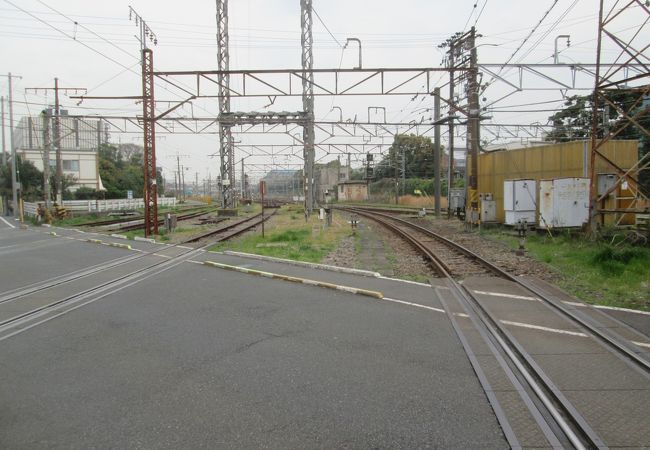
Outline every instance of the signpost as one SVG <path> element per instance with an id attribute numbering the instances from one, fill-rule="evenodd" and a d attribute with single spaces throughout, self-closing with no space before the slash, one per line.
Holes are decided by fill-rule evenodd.
<path id="1" fill-rule="evenodd" d="M 259 184 L 259 189 L 261 197 L 262 215 L 262 236 L 264 239 L 264 232 L 265 234 L 264 227 L 264 197 L 266 193 L 266 182 L 262 179 Z"/>

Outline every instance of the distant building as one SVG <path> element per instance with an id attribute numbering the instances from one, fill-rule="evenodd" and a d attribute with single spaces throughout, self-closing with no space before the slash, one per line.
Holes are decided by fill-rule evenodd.
<path id="1" fill-rule="evenodd" d="M 327 165 L 315 164 L 315 186 L 317 201 L 321 202 L 325 202 L 325 192 L 334 192 L 338 184 L 349 180 L 350 168 L 347 166 L 340 166 L 337 164 L 329 164 Z"/>
<path id="2" fill-rule="evenodd" d="M 303 191 L 302 170 L 279 169 L 270 171 L 261 179 L 266 182 L 267 197 L 274 197 L 291 198 L 303 195 Z"/>
<path id="3" fill-rule="evenodd" d="M 107 142 L 107 124 L 100 120 L 89 120 L 70 117 L 62 115 L 60 119 L 61 137 L 61 155 L 64 175 L 72 175 L 76 183 L 69 190 L 74 191 L 81 187 L 86 187 L 96 189 L 103 189 L 99 174 L 98 155 L 98 149 L 100 145 Z M 44 143 L 46 133 L 49 134 L 49 139 L 51 143 L 54 139 L 51 120 L 47 128 L 44 116 L 22 117 L 14 131 L 14 146 L 17 153 L 23 160 L 30 161 L 40 170 L 44 169 L 45 148 Z M 54 145 L 50 145 L 49 164 L 52 169 L 52 177 L 56 171 L 56 153 Z"/>
<path id="4" fill-rule="evenodd" d="M 338 184 L 338 199 L 341 201 L 368 201 L 368 186 L 366 181 L 346 181 Z"/>

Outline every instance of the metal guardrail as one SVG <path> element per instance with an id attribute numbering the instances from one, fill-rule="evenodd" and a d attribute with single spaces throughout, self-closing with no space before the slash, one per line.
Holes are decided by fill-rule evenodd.
<path id="1" fill-rule="evenodd" d="M 100 200 L 64 200 L 63 205 L 66 210 L 92 213 L 95 212 L 108 212 L 144 208 L 144 200 L 140 198 L 138 199 L 122 199 Z M 24 202 L 24 211 L 25 215 L 35 217 L 37 214 L 38 203 L 32 202 Z M 158 206 L 176 206 L 176 199 L 172 197 L 165 197 L 163 198 L 158 198 Z"/>

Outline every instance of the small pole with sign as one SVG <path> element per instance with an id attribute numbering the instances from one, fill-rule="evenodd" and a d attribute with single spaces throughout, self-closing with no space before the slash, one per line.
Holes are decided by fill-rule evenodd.
<path id="1" fill-rule="evenodd" d="M 266 182 L 262 179 L 259 184 L 259 189 L 261 197 L 262 215 L 262 236 L 264 239 L 264 232 L 265 234 L 264 225 L 264 198 L 266 191 Z"/>

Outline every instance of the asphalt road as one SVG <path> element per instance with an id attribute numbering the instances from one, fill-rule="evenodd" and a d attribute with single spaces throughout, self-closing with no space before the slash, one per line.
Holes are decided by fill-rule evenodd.
<path id="1" fill-rule="evenodd" d="M 220 270 L 188 262 L 0 342 L 0 448 L 88 448 L 92 447 L 163 448 L 403 448 L 426 447 L 449 448 L 507 448 L 507 444 L 464 352 L 445 315 L 351 294 Z M 116 257 L 119 249 L 72 241 L 11 253 L 12 271 L 0 270 L 0 293 L 31 278 L 43 279 Z M 49 264 L 34 265 L 33 253 L 47 252 Z M 435 301 L 433 290 L 430 298 L 401 298 L 430 305 Z M 1 229 L 0 239 L 24 232 Z M 33 234 L 33 240 L 45 239 L 42 234 Z M 416 289 L 403 290 L 416 297 Z"/>

